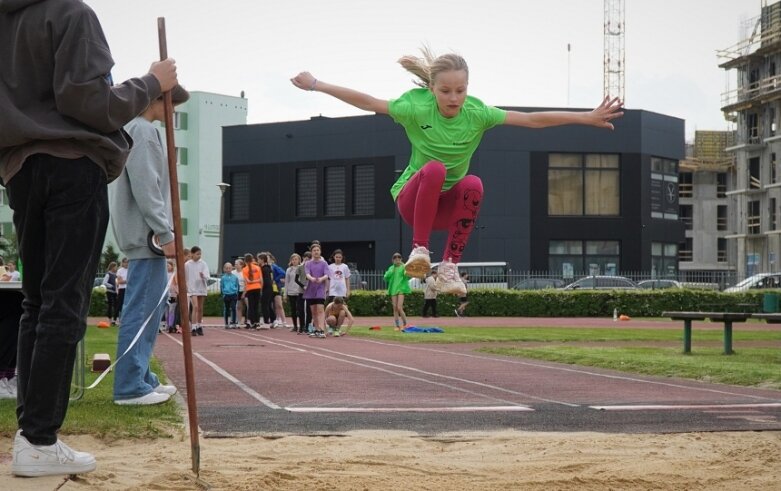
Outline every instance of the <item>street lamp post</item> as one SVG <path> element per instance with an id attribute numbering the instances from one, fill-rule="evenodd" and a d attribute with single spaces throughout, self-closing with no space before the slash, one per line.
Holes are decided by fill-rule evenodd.
<path id="1" fill-rule="evenodd" d="M 218 272 L 222 270 L 223 253 L 223 241 L 224 233 L 223 235 L 224 217 L 224 196 L 225 192 L 231 185 L 227 183 L 223 182 L 216 184 L 220 191 L 220 209 L 219 224 L 218 247 L 218 259 L 217 270 Z"/>

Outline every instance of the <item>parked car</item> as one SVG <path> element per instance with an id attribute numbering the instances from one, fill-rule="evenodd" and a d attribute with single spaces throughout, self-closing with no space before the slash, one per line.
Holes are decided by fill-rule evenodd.
<path id="1" fill-rule="evenodd" d="M 729 293 L 740 292 L 752 289 L 758 289 L 781 288 L 781 273 L 759 273 L 747 278 L 735 285 L 724 290 L 724 291 Z"/>
<path id="2" fill-rule="evenodd" d="M 597 289 L 601 290 L 606 289 L 636 289 L 637 287 L 633 281 L 627 278 L 619 276 L 587 276 L 576 281 L 564 287 L 565 290 L 588 289 Z"/>
<path id="3" fill-rule="evenodd" d="M 566 281 L 556 278 L 526 278 L 513 285 L 512 289 L 523 290 L 557 289 L 566 287 Z"/>
<path id="4" fill-rule="evenodd" d="M 651 280 L 644 280 L 637 283 L 637 287 L 641 289 L 660 289 L 679 288 L 683 287 L 681 283 L 675 280 L 665 279 L 653 279 Z"/>

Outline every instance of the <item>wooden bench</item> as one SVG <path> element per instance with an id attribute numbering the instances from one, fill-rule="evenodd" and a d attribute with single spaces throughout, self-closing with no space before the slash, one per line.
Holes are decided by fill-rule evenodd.
<path id="1" fill-rule="evenodd" d="M 724 329 L 723 339 L 724 349 L 724 354 L 729 355 L 734 353 L 732 346 L 732 326 L 733 322 L 743 322 L 752 317 L 752 313 L 718 312 L 663 312 L 662 316 L 669 317 L 673 320 L 682 320 L 684 323 L 684 330 L 683 353 L 687 354 L 691 352 L 691 325 L 692 321 L 697 320 L 701 321 L 707 319 L 713 322 L 719 322 L 723 323 Z M 753 316 L 761 315 L 763 314 L 753 314 Z"/>

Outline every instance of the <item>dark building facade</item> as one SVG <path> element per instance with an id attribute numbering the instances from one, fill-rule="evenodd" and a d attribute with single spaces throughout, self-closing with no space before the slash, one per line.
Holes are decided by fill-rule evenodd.
<path id="1" fill-rule="evenodd" d="M 581 126 L 535 129 L 501 126 L 487 131 L 472 161 L 470 173 L 480 177 L 486 190 L 481 212 L 461 261 L 507 261 L 514 271 L 549 271 L 560 274 L 620 274 L 627 271 L 670 272 L 677 270 L 677 248 L 684 238 L 684 229 L 678 218 L 677 165 L 685 155 L 684 120 L 642 110 L 627 110 L 613 131 Z M 412 229 L 400 221 L 388 189 L 409 160 L 410 148 L 402 128 L 384 114 L 341 118 L 316 117 L 312 120 L 226 127 L 223 131 L 223 179 L 232 186 L 226 194 L 224 224 L 224 259 L 262 250 L 271 250 L 282 264 L 293 251 L 302 252 L 313 238 L 322 242 L 326 254 L 338 246 L 359 269 L 385 269 L 394 251 L 409 254 Z M 445 241 L 445 231 L 432 234 L 432 261 L 440 261 Z M 512 108 L 524 111 L 549 110 L 538 108 Z"/>

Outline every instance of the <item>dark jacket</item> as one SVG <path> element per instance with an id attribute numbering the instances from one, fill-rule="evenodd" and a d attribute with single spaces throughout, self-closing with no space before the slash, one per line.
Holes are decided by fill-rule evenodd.
<path id="1" fill-rule="evenodd" d="M 109 182 L 122 171 L 132 140 L 121 128 L 145 109 L 161 92 L 159 81 L 151 74 L 129 80 L 119 85 L 112 85 L 110 71 L 114 63 L 102 29 L 94 12 L 80 0 L 0 0 L 0 130 L 0 176 L 7 183 L 27 157 L 35 153 L 46 153 L 67 158 L 88 157 L 106 171 Z"/>

